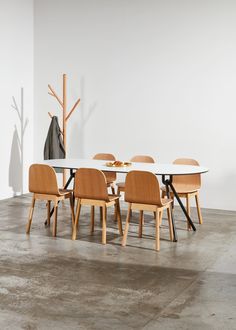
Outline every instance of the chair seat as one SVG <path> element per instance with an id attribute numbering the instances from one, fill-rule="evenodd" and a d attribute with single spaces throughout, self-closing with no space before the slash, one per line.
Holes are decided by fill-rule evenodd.
<path id="1" fill-rule="evenodd" d="M 62 196 L 62 195 L 67 198 L 67 197 L 71 197 L 70 196 L 73 191 L 74 190 L 66 189 L 59 189 L 60 195 L 58 196 Z"/>
<path id="2" fill-rule="evenodd" d="M 162 198 L 161 201 L 164 206 L 172 202 L 174 201 L 171 199 L 166 198 Z"/>
<path id="3" fill-rule="evenodd" d="M 120 188 L 125 188 L 125 182 L 120 182 L 116 183 L 116 185 Z"/>
<path id="4" fill-rule="evenodd" d="M 170 207 L 170 205 L 173 201 L 173 199 L 161 198 L 161 204 L 163 205 L 159 205 L 155 203 L 150 204 L 148 203 L 133 202 L 129 202 L 131 206 L 131 209 L 142 210 L 156 212 L 157 209 L 165 209 Z"/>
<path id="5" fill-rule="evenodd" d="M 81 200 L 89 202 L 96 201 L 94 202 L 100 201 L 104 203 L 104 202 L 109 203 L 114 201 L 118 199 L 119 199 L 120 196 L 118 195 L 108 194 L 108 200 L 101 200 L 90 198 L 81 198 Z"/>
<path id="6" fill-rule="evenodd" d="M 114 180 L 107 180 L 107 186 L 109 186 L 115 182 Z"/>
<path id="7" fill-rule="evenodd" d="M 193 193 L 198 191 L 200 189 L 196 189 L 196 187 L 191 185 L 189 185 L 183 184 L 185 185 L 177 184 L 179 185 L 174 185 L 174 187 L 177 193 L 184 194 Z M 161 190 L 166 192 L 166 188 L 167 187 L 163 186 L 162 185 Z M 170 191 L 171 193 L 171 190 Z"/>
<path id="8" fill-rule="evenodd" d="M 119 199 L 120 196 L 118 195 L 113 195 L 109 194 L 108 197 L 109 198 L 109 202 L 114 201 L 118 199 Z"/>

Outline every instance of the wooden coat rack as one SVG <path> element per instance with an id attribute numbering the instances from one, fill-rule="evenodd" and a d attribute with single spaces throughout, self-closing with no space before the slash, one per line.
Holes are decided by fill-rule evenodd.
<path id="1" fill-rule="evenodd" d="M 68 113 L 67 108 L 67 75 L 63 73 L 63 94 L 62 99 L 57 95 L 55 91 L 51 86 L 52 85 L 48 84 L 49 91 L 48 94 L 56 98 L 61 107 L 63 112 L 62 117 L 62 128 L 61 132 L 63 137 L 63 141 L 65 150 L 65 154 L 67 151 L 67 122 L 73 112 L 79 104 L 80 102 L 80 98 L 76 101 L 74 105 Z M 65 186 L 66 182 L 66 170 L 64 170 L 63 173 L 63 186 Z M 48 113 L 51 118 L 53 117 L 53 116 L 49 111 Z"/>

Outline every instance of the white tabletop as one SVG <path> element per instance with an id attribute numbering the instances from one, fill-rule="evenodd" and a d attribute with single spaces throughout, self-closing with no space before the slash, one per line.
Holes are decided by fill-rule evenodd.
<path id="1" fill-rule="evenodd" d="M 171 164 L 149 163 L 138 163 L 132 162 L 132 165 L 127 167 L 108 167 L 104 164 L 108 161 L 104 160 L 84 159 L 55 159 L 51 160 L 46 160 L 41 163 L 47 164 L 53 167 L 58 168 L 70 169 L 87 168 L 95 168 L 100 170 L 105 171 L 120 173 L 127 173 L 132 170 L 139 170 L 152 172 L 156 175 L 182 175 L 199 174 L 208 172 L 208 168 L 200 166 L 184 165 Z"/>

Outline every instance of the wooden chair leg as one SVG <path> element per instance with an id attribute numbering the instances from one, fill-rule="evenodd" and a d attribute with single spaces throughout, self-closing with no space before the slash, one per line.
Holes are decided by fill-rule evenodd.
<path id="1" fill-rule="evenodd" d="M 79 223 L 79 219 L 81 207 L 80 199 L 78 199 L 77 204 L 76 211 L 75 220 L 73 228 L 72 236 L 72 240 L 76 240 L 77 232 Z"/>
<path id="2" fill-rule="evenodd" d="M 30 208 L 28 221 L 26 229 L 26 233 L 28 234 L 30 233 L 30 229 L 32 221 L 34 209 L 35 203 L 35 199 L 33 195 L 32 200 L 31 206 Z"/>
<path id="3" fill-rule="evenodd" d="M 94 231 L 94 207 L 92 204 L 91 209 L 91 227 L 90 229 L 91 235 Z"/>
<path id="4" fill-rule="evenodd" d="M 48 200 L 47 205 L 47 224 L 50 228 L 50 216 L 51 206 L 51 202 L 52 201 Z"/>
<path id="5" fill-rule="evenodd" d="M 165 198 L 166 194 L 166 193 L 163 189 L 162 191 L 161 198 Z"/>
<path id="6" fill-rule="evenodd" d="M 117 207 L 115 202 L 114 206 L 115 210 L 114 215 L 114 221 L 117 221 L 118 217 L 117 212 Z M 111 186 L 112 194 L 115 195 L 115 188 L 113 184 Z M 119 191 L 119 188 L 118 189 Z M 118 195 L 118 192 L 117 193 Z"/>
<path id="7" fill-rule="evenodd" d="M 157 208 L 156 215 L 156 240 L 155 247 L 156 251 L 159 251 L 160 249 L 160 230 L 159 225 L 160 225 L 159 221 L 160 217 L 160 212 Z"/>
<path id="8" fill-rule="evenodd" d="M 197 209 L 198 214 L 199 224 L 202 224 L 203 222 L 202 218 L 201 209 L 199 203 L 199 196 L 198 192 L 195 196 L 195 198 Z"/>
<path id="9" fill-rule="evenodd" d="M 117 212 L 117 208 L 115 204 L 114 207 L 114 221 L 116 222 L 118 217 Z"/>
<path id="10" fill-rule="evenodd" d="M 102 244 L 106 244 L 106 229 L 107 213 L 107 207 L 104 205 L 102 208 L 102 216 L 103 214 L 102 223 Z"/>
<path id="11" fill-rule="evenodd" d="M 131 203 L 129 203 L 128 206 L 128 210 L 126 220 L 125 228 L 122 242 L 122 246 L 125 246 L 126 244 L 128 232 L 130 219 L 131 211 Z"/>
<path id="12" fill-rule="evenodd" d="M 171 204 L 172 205 L 172 209 L 174 209 L 175 206 L 174 201 L 175 198 L 173 192 L 171 195 L 172 200 L 173 200 Z"/>
<path id="13" fill-rule="evenodd" d="M 71 211 L 72 223 L 72 229 L 73 227 L 75 222 L 74 207 L 74 202 L 72 194 L 70 196 L 70 207 Z"/>
<path id="14" fill-rule="evenodd" d="M 159 227 L 161 227 L 162 220 L 163 214 L 163 210 L 162 208 L 159 212 Z M 155 213 L 156 213 L 156 212 L 155 211 Z"/>
<path id="15" fill-rule="evenodd" d="M 186 207 L 188 215 L 190 216 L 190 198 L 188 194 L 186 196 Z M 187 219 L 187 229 L 190 230 L 191 230 L 191 227 Z"/>
<path id="16" fill-rule="evenodd" d="M 119 232 L 122 237 L 123 235 L 122 222 L 121 217 L 120 206 L 119 199 L 117 199 L 116 202 L 116 209 L 117 219 Z"/>
<path id="17" fill-rule="evenodd" d="M 156 218 L 156 212 L 154 210 L 153 214 L 155 220 Z M 160 224 L 161 226 L 161 223 Z"/>
<path id="18" fill-rule="evenodd" d="M 120 196 L 120 188 L 118 186 L 117 191 L 117 195 Z"/>
<path id="19" fill-rule="evenodd" d="M 143 210 L 140 210 L 139 225 L 139 238 L 142 238 L 143 226 L 144 213 Z"/>
<path id="20" fill-rule="evenodd" d="M 171 207 L 170 205 L 167 209 L 168 220 L 169 226 L 169 231 L 170 239 L 172 242 L 174 238 L 173 235 L 173 230 L 172 217 L 172 213 L 170 207 Z"/>
<path id="21" fill-rule="evenodd" d="M 57 199 L 54 203 L 54 216 L 53 231 L 53 237 L 56 237 L 57 233 L 57 217 L 58 205 L 58 201 Z"/>
<path id="22" fill-rule="evenodd" d="M 102 225 L 103 219 L 102 221 L 103 217 L 103 208 L 101 207 L 99 207 L 100 211 L 100 223 L 101 227 Z"/>
<path id="23" fill-rule="evenodd" d="M 113 195 L 115 195 L 115 188 L 113 184 L 111 184 L 111 190 Z"/>

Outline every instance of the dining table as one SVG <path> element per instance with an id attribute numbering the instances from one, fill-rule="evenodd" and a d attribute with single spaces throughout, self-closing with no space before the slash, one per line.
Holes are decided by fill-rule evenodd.
<path id="1" fill-rule="evenodd" d="M 134 162 L 130 163 L 127 163 L 127 166 L 114 166 L 110 163 L 105 160 L 85 159 L 74 159 L 66 158 L 64 159 L 52 159 L 41 162 L 41 164 L 46 164 L 56 169 L 58 168 L 63 169 L 68 169 L 70 173 L 69 177 L 64 187 L 64 189 L 68 188 L 73 179 L 75 175 L 76 170 L 80 168 L 94 168 L 100 170 L 104 172 L 113 172 L 126 174 L 132 170 L 147 171 L 153 173 L 157 176 L 160 176 L 162 181 L 166 188 L 166 194 L 169 199 L 170 197 L 170 190 L 178 202 L 189 224 L 194 231 L 196 231 L 196 228 L 190 216 L 187 211 L 174 187 L 173 182 L 173 176 L 182 175 L 204 174 L 210 170 L 208 168 L 203 166 L 185 165 L 177 164 L 145 163 L 138 163 Z M 173 233 L 173 241 L 177 242 L 178 238 L 173 214 L 172 213 Z"/>

